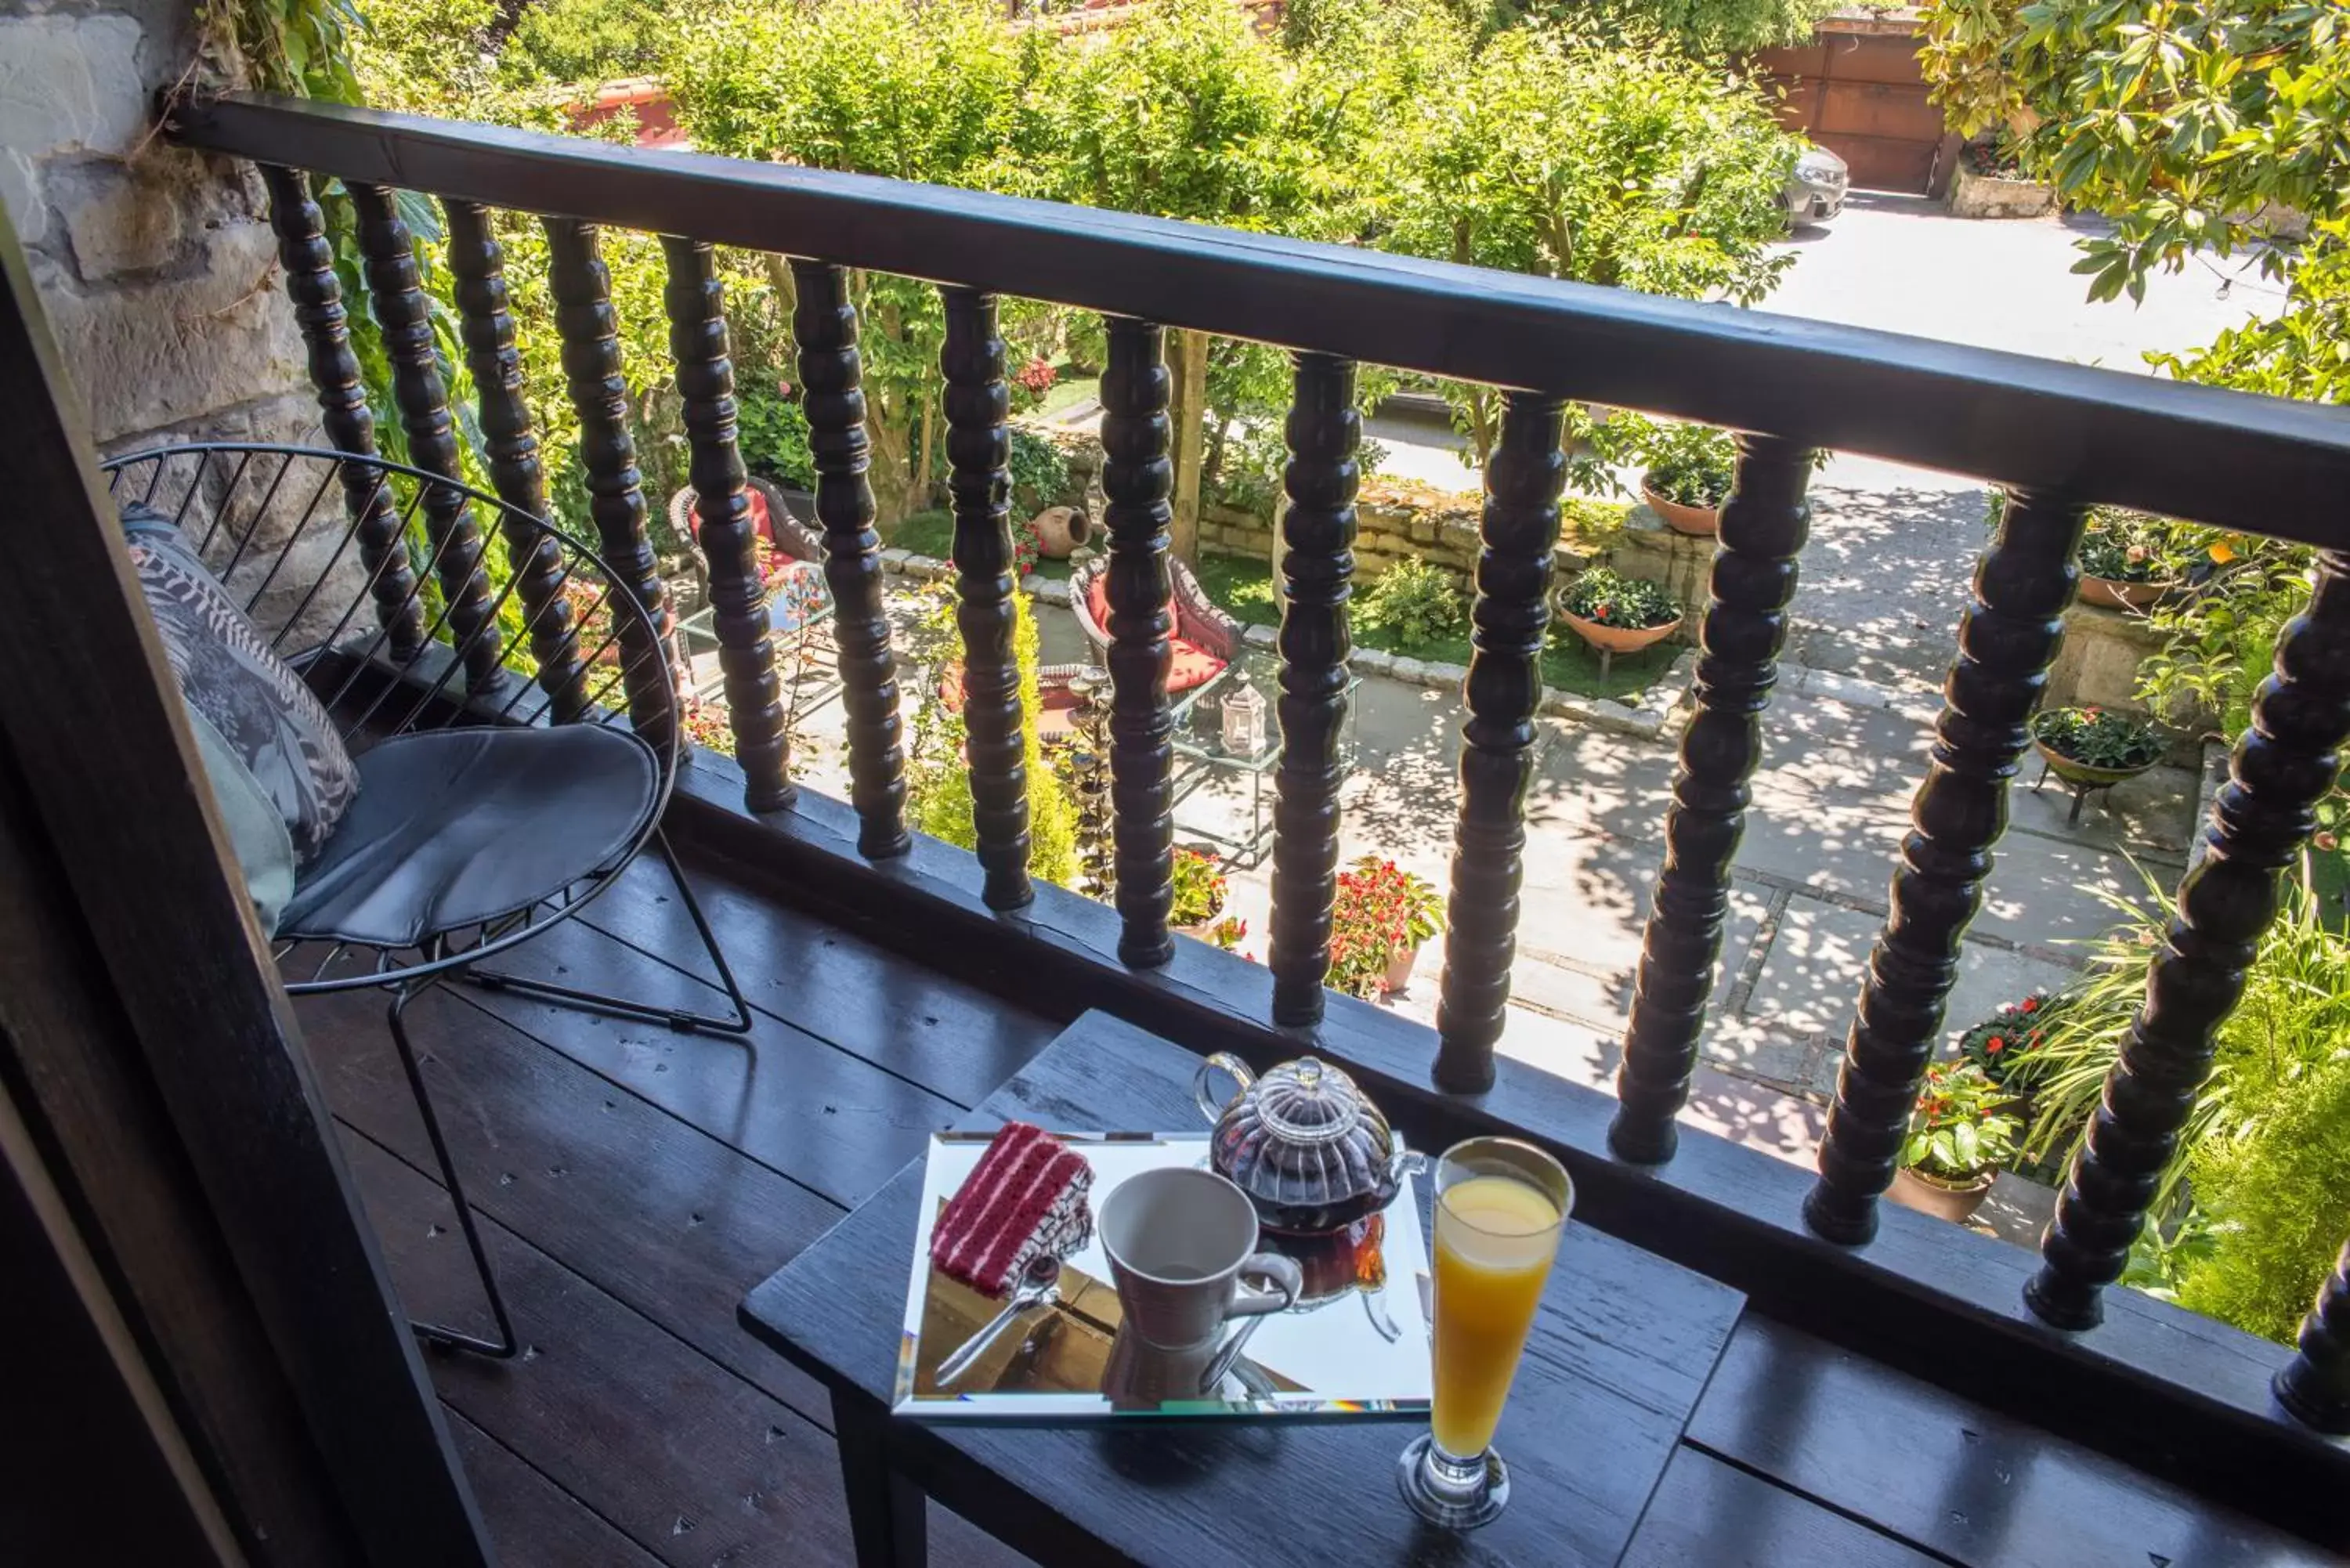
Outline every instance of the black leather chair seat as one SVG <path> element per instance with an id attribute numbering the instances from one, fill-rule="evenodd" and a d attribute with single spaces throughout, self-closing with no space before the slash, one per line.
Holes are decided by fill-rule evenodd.
<path id="1" fill-rule="evenodd" d="M 602 725 L 580 724 L 545 729 L 476 728 L 418 732 L 383 741 L 359 755 L 358 798 L 301 876 L 276 935 L 397 950 L 518 912 L 594 874 L 615 869 L 640 838 L 660 793 L 658 762 L 650 747 L 632 734 Z"/>

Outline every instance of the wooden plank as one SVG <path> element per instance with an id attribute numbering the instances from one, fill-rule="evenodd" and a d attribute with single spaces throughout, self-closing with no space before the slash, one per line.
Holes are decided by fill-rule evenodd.
<path id="1" fill-rule="evenodd" d="M 2260 1563 L 2268 1568 L 2339 1562 L 2305 1542 L 2100 1455 L 1842 1350 L 1771 1319 L 1750 1315 L 1739 1328 L 1690 1425 L 1690 1443 L 1951 1561 L 1988 1568 L 2142 1568 L 2150 1563 Z M 2171 1440 L 2194 1449 L 2190 1428 L 2181 1424 Z"/>
<path id="2" fill-rule="evenodd" d="M 473 1483 L 503 1568 L 655 1568 L 659 1562 L 579 1501 L 561 1490 L 479 1426 L 452 1411 L 449 1421 L 457 1451 Z"/>
<path id="3" fill-rule="evenodd" d="M 911 1461 L 933 1493 L 1042 1561 L 1201 1564 L 1243 1561 L 1380 1564 L 1422 1561 L 1426 1540 L 1392 1487 L 1393 1459 L 1414 1433 L 1409 1421 L 1359 1421 L 1299 1426 L 1167 1423 L 1114 1432 L 898 1427 Z M 1498 1438 L 1518 1488 L 1510 1511 L 1474 1538 L 1481 1563 L 1611 1563 L 1628 1540 L 1741 1307 L 1736 1293 L 1583 1226 L 1571 1226 Z M 895 1321 L 921 1173 L 912 1166 L 880 1195 L 757 1290 L 744 1305 L 745 1323 L 814 1371 L 827 1367 L 868 1397 L 886 1397 L 895 1366 L 896 1342 L 873 1325 Z M 1073 1029 L 968 1121 L 978 1126 L 1014 1115 L 1069 1127 L 1196 1126 L 1190 1054 L 1112 1019 L 1094 1016 Z"/>
<path id="4" fill-rule="evenodd" d="M 950 1124 L 962 1107 L 806 1033 L 763 1015 L 745 1037 L 688 1034 L 657 1023 L 603 1016 L 525 996 L 467 987 L 481 1005 L 613 1083 L 846 1207 L 863 1200 L 920 1148 L 928 1132 Z M 512 972 L 608 989 L 660 1005 L 706 1006 L 709 987 L 577 920 L 569 920 L 494 961 Z M 877 956 L 856 969 L 855 994 L 878 997 L 911 974 L 910 966 Z M 846 967 L 839 982 L 852 985 Z"/>
<path id="5" fill-rule="evenodd" d="M 1836 1568 L 1930 1568 L 1939 1561 L 1805 1499 L 1684 1445 L 1674 1456 L 1617 1568 L 1785 1568 L 1796 1564 L 1835 1564 Z"/>
<path id="6" fill-rule="evenodd" d="M 847 930 L 789 907 L 756 873 L 688 857 L 688 873 L 753 1006 L 966 1107 L 976 1105 L 1039 1053 L 1075 1013 L 1053 1019 L 926 967 L 911 965 Z M 689 918 L 659 864 L 639 860 L 610 893 L 582 914 L 586 922 L 671 962 L 697 971 L 707 961 Z"/>
<path id="7" fill-rule="evenodd" d="M 476 1206 L 567 1267 L 822 1426 L 828 1422 L 828 1398 L 747 1339 L 733 1318 L 741 1293 L 836 1222 L 841 1208 L 608 1082 L 444 988 L 411 1003 L 407 1019 L 459 1171 Z M 431 1148 L 385 1029 L 379 992 L 345 992 L 302 997 L 296 1005 L 338 1117 L 425 1171 L 434 1169 Z M 694 1042 L 713 1054 L 727 1048 L 714 1041 Z"/>
<path id="8" fill-rule="evenodd" d="M 500 1440 L 565 1492 L 595 1501 L 597 1511 L 655 1558 L 681 1568 L 786 1562 L 806 1568 L 849 1561 L 845 1508 L 829 1437 L 811 1423 L 622 1304 L 494 1221 L 484 1221 L 484 1238 L 525 1348 L 509 1363 L 445 1353 L 431 1358 L 434 1382 L 448 1406 Z M 364 1137 L 351 1137 L 349 1160 L 410 1312 L 461 1326 L 484 1317 L 470 1262 L 438 1185 Z"/>

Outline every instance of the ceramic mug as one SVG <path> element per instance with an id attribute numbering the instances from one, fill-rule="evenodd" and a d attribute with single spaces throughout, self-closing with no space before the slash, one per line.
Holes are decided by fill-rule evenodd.
<path id="1" fill-rule="evenodd" d="M 1291 1308 L 1302 1293 L 1302 1275 L 1294 1261 L 1256 1249 L 1260 1232 L 1255 1210 L 1239 1188 L 1221 1175 L 1197 1168 L 1160 1168 L 1143 1172 L 1118 1185 L 1100 1205 L 1097 1224 L 1128 1327 L 1150 1346 L 1176 1351 L 1205 1345 L 1218 1335 L 1231 1318 L 1253 1318 Z M 1243 1276 L 1271 1284 L 1271 1291 L 1242 1288 Z"/>

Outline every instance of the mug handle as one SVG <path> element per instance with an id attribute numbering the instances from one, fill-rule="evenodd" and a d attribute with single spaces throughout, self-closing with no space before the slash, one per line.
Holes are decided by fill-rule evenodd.
<path id="1" fill-rule="evenodd" d="M 1226 1314 L 1227 1319 L 1262 1315 L 1286 1311 L 1294 1307 L 1302 1294 L 1303 1280 L 1301 1267 L 1292 1259 L 1274 1252 L 1257 1252 L 1243 1259 L 1239 1271 L 1241 1277 L 1265 1282 L 1273 1287 L 1270 1292 L 1255 1286 L 1249 1293 L 1238 1294 Z"/>
<path id="2" fill-rule="evenodd" d="M 1226 1317 L 1247 1319 L 1228 1335 L 1201 1376 L 1197 1389 L 1202 1396 L 1213 1396 L 1264 1316 L 1293 1307 L 1303 1291 L 1302 1272 L 1295 1261 L 1278 1254 L 1260 1252 L 1244 1259 L 1239 1272 L 1272 1282 L 1278 1293 L 1254 1293 L 1237 1296 Z"/>
<path id="3" fill-rule="evenodd" d="M 1196 1071 L 1193 1086 L 1195 1100 L 1207 1122 L 1212 1127 L 1218 1122 L 1232 1099 L 1245 1094 L 1254 1083 L 1254 1075 L 1243 1062 L 1232 1054 L 1220 1052 L 1207 1057 Z M 1220 1100 L 1211 1097 L 1210 1088 L 1211 1076 L 1219 1069 L 1228 1074 L 1238 1085 L 1233 1095 Z"/>

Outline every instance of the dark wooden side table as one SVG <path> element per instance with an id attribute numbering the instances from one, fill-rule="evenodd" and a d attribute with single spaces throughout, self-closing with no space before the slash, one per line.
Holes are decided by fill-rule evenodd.
<path id="1" fill-rule="evenodd" d="M 926 1493 L 1047 1568 L 1149 1564 L 1176 1568 L 1506 1564 L 1544 1568 L 1617 1562 L 1664 1471 L 1743 1306 L 1740 1293 L 1580 1224 L 1570 1226 L 1497 1439 L 1513 1469 L 1513 1500 L 1500 1521 L 1468 1537 L 1428 1530 L 1401 1503 L 1392 1477 L 1396 1458 L 1421 1424 L 1405 1419 L 1208 1423 L 1176 1419 L 1056 1427 L 928 1426 L 889 1414 L 921 1174 L 920 1160 L 751 1293 L 739 1311 L 743 1325 L 829 1388 L 860 1568 L 907 1568 L 928 1562 L 922 1511 Z M 1106 1014 L 1087 1013 L 968 1119 L 977 1128 L 1018 1117 L 1052 1128 L 1170 1130 L 1200 1125 L 1191 1089 L 1194 1055 Z"/>

